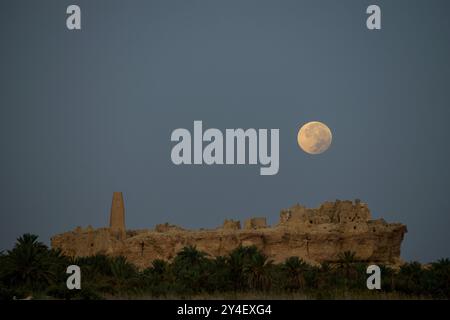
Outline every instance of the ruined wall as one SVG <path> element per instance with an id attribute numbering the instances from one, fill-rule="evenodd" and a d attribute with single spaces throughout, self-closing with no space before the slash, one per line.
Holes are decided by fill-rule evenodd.
<path id="1" fill-rule="evenodd" d="M 226 230 L 240 230 L 241 228 L 241 226 L 240 221 L 236 221 L 231 219 L 230 220 L 226 219 L 223 224 L 222 228 Z"/>
<path id="2" fill-rule="evenodd" d="M 280 224 L 289 225 L 316 224 L 332 223 L 336 224 L 345 223 L 365 223 L 371 219 L 371 215 L 367 205 L 357 200 L 353 203 L 352 201 L 342 201 L 338 200 L 335 202 L 326 202 L 316 209 L 310 209 L 298 204 L 288 209 L 282 210 L 280 214 Z"/>
<path id="3" fill-rule="evenodd" d="M 140 268 L 148 267 L 154 259 L 171 260 L 184 246 L 193 245 L 212 256 L 225 255 L 240 245 L 255 245 L 276 262 L 281 262 L 292 256 L 298 256 L 312 263 L 319 263 L 323 261 L 337 261 L 338 255 L 344 251 L 354 251 L 359 260 L 392 264 L 399 264 L 401 245 L 407 226 L 397 223 L 388 224 L 383 220 L 370 220 L 370 211 L 365 203 L 346 201 L 326 202 L 317 209 L 309 209 L 299 205 L 281 211 L 279 223 L 274 227 L 268 227 L 264 218 L 253 218 L 246 221 L 244 229 L 240 229 L 240 221 L 226 220 L 223 226 L 214 230 L 203 230 L 191 231 L 167 224 L 160 225 L 154 230 L 128 230 L 124 238 L 117 238 L 110 228 L 92 229 L 78 229 L 55 236 L 51 239 L 52 247 L 59 248 L 66 254 L 73 256 L 87 256 L 99 253 L 124 256 Z"/>
<path id="4" fill-rule="evenodd" d="M 244 229 L 249 230 L 254 230 L 258 229 L 267 228 L 266 218 L 264 217 L 258 217 L 256 218 L 251 218 L 246 220 L 244 224 Z"/>

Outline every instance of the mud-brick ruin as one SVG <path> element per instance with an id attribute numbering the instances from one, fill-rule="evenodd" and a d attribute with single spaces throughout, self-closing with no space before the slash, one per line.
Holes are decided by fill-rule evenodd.
<path id="1" fill-rule="evenodd" d="M 125 211 L 122 193 L 114 192 L 112 203 L 109 228 L 95 229 L 91 227 L 84 228 L 78 227 L 72 231 L 56 235 L 51 240 L 52 247 L 61 249 L 64 254 L 71 256 L 88 256 L 100 253 L 114 256 L 122 255 L 141 269 L 150 266 L 154 259 L 170 260 L 185 246 L 192 245 L 212 256 L 225 255 L 240 245 L 247 246 L 254 245 L 264 252 L 268 257 L 276 262 L 281 262 L 292 256 L 297 256 L 311 263 L 334 262 L 338 260 L 338 255 L 345 251 L 354 251 L 358 260 L 396 265 L 400 263 L 400 254 L 401 244 L 407 229 L 405 225 L 398 223 L 387 223 L 383 219 L 371 220 L 370 210 L 366 204 L 359 201 L 344 201 L 326 202 L 318 208 L 312 209 L 297 205 L 280 212 L 279 223 L 272 227 L 268 226 L 265 218 L 250 218 L 244 222 L 242 227 L 240 221 L 225 220 L 222 226 L 215 229 L 205 230 L 187 230 L 169 223 L 157 225 L 154 229 L 138 230 L 125 230 Z"/>

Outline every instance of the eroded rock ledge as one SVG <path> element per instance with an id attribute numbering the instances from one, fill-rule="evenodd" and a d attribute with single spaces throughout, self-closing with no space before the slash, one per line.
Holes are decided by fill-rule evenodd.
<path id="1" fill-rule="evenodd" d="M 225 255 L 238 246 L 255 245 L 277 263 L 291 256 L 298 256 L 311 263 L 319 263 L 325 261 L 333 262 L 338 260 L 338 255 L 345 251 L 354 251 L 358 260 L 395 265 L 401 263 L 400 254 L 401 244 L 407 229 L 405 225 L 398 223 L 387 223 L 382 219 L 372 221 L 370 211 L 366 203 L 347 201 L 326 202 L 318 208 L 311 209 L 298 205 L 281 211 L 279 223 L 272 227 L 267 226 L 265 218 L 251 218 L 245 221 L 242 229 L 240 221 L 226 220 L 221 228 L 206 230 L 188 230 L 169 224 L 157 225 L 154 229 L 138 230 L 125 230 L 125 225 L 118 225 L 117 221 L 124 221 L 124 205 L 116 202 L 123 197 L 116 194 L 113 198 L 113 206 L 111 210 L 111 228 L 80 228 L 52 237 L 51 242 L 52 247 L 61 249 L 64 254 L 71 256 L 88 256 L 100 253 L 111 255 L 122 255 L 140 268 L 148 267 L 154 259 L 171 260 L 183 246 L 192 245 L 212 256 Z"/>

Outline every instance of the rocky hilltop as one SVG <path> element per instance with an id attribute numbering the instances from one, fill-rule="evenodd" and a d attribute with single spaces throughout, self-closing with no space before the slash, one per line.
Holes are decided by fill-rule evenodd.
<path id="1" fill-rule="evenodd" d="M 291 256 L 297 256 L 311 263 L 319 263 L 324 261 L 333 262 L 338 260 L 338 255 L 346 250 L 355 252 L 357 259 L 363 261 L 376 262 L 395 265 L 400 263 L 400 252 L 402 240 L 407 230 L 405 225 L 398 223 L 387 223 L 383 219 L 371 220 L 370 210 L 366 204 L 359 201 L 344 201 L 326 202 L 319 207 L 312 209 L 299 205 L 281 211 L 279 222 L 275 227 L 268 226 L 265 218 L 251 218 L 245 221 L 242 229 L 240 221 L 226 220 L 220 228 L 206 230 L 187 230 L 169 223 L 158 225 L 153 230 L 125 230 L 124 207 L 122 193 L 114 193 L 109 228 L 85 228 L 77 227 L 75 230 L 54 236 L 51 240 L 52 247 L 61 249 L 64 254 L 71 256 L 88 256 L 100 253 L 111 255 L 122 255 L 140 268 L 148 267 L 154 259 L 170 260 L 185 246 L 192 245 L 212 256 L 225 255 L 240 245 L 247 246 L 254 245 L 276 262 L 280 262 Z"/>

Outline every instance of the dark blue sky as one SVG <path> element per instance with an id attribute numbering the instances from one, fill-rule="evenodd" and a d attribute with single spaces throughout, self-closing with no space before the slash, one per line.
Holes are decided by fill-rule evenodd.
<path id="1" fill-rule="evenodd" d="M 450 256 L 450 202 L 448 194 L 450 187 L 450 151 L 448 122 L 450 118 L 450 1 L 298 1 L 233 0 L 221 1 L 29 1 L 8 0 L 0 2 L 0 250 L 11 248 L 16 238 L 26 232 L 37 233 L 47 244 L 51 235 L 72 229 L 79 225 L 107 226 L 112 192 L 123 191 L 126 203 L 126 223 L 129 228 L 147 228 L 166 221 L 191 228 L 219 226 L 225 218 L 244 219 L 251 216 L 266 216 L 273 225 L 278 221 L 279 210 L 297 203 L 315 207 L 328 200 L 360 198 L 369 204 L 374 217 L 407 224 L 408 230 L 402 249 L 403 259 L 426 261 Z M 193 120 L 202 120 L 205 127 L 226 128 L 280 128 L 280 170 L 277 176 L 259 176 L 259 166 L 174 166 L 170 159 L 170 133 L 177 128 L 192 128 Z M 297 147 L 296 138 L 298 127 L 309 120 L 318 120 L 327 124 L 333 132 L 333 146 L 322 155 L 309 156 Z M 382 8 L 382 31 L 370 31 L 365 28 L 366 7 L 376 3 Z M 82 11 L 82 30 L 74 32 L 65 29 L 66 7 L 75 2 Z"/>

